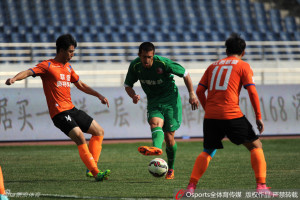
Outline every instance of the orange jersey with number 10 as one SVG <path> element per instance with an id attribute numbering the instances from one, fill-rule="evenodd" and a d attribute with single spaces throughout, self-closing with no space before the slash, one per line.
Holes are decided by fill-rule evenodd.
<path id="1" fill-rule="evenodd" d="M 50 59 L 40 63 L 35 67 L 30 69 L 35 74 L 32 76 L 40 76 L 43 83 L 43 87 L 46 98 L 49 111 L 51 118 L 52 118 L 59 113 L 68 110 L 72 109 L 74 106 L 71 100 L 70 84 L 79 81 L 79 76 L 75 72 L 69 63 L 63 64 L 55 61 L 54 59 Z"/>
<path id="2" fill-rule="evenodd" d="M 243 116 L 242 112 L 239 105 L 239 96 L 242 86 L 246 87 L 250 85 L 255 85 L 253 79 L 253 72 L 249 64 L 240 59 L 233 56 L 231 56 L 224 59 L 219 60 L 208 67 L 200 81 L 198 85 L 204 86 L 208 90 L 206 103 L 205 108 L 205 118 L 212 119 L 220 119 L 224 120 L 229 119 L 239 118 Z"/>

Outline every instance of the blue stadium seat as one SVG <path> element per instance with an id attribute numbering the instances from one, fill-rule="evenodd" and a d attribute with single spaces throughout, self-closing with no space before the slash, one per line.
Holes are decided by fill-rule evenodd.
<path id="1" fill-rule="evenodd" d="M 11 33 L 11 42 L 16 43 L 20 43 L 25 41 L 25 38 L 21 38 L 23 37 L 18 33 L 15 32 Z"/>
<path id="2" fill-rule="evenodd" d="M 4 33 L 0 33 L 0 43 L 6 43 L 6 39 L 7 41 L 5 34 Z"/>
<path id="3" fill-rule="evenodd" d="M 74 33 L 77 34 L 81 34 L 81 35 L 85 32 L 87 31 L 84 31 L 88 29 L 87 28 L 79 25 L 77 26 L 75 26 L 75 30 Z M 91 33 L 90 31 L 89 33 Z"/>
<path id="4" fill-rule="evenodd" d="M 119 33 L 114 33 L 116 32 L 112 33 L 111 32 L 112 38 L 112 42 L 121 42 L 122 41 L 121 36 Z"/>
<path id="5" fill-rule="evenodd" d="M 275 33 L 270 31 L 268 32 L 266 32 L 265 39 L 266 37 L 266 41 L 278 41 L 279 40 L 279 36 Z"/>
<path id="6" fill-rule="evenodd" d="M 165 34 L 168 36 L 168 40 L 171 42 L 175 42 L 178 41 L 177 34 L 176 33 L 172 31 L 172 32 L 167 33 L 169 34 Z"/>
<path id="7" fill-rule="evenodd" d="M 93 42 L 93 40 L 91 34 L 90 34 L 86 32 L 82 34 L 83 36 L 83 41 L 81 42 Z"/>
<path id="8" fill-rule="evenodd" d="M 239 33 L 242 38 L 247 42 L 247 41 L 251 41 L 251 35 L 247 32 L 241 32 Z"/>
<path id="9" fill-rule="evenodd" d="M 35 40 L 35 38 L 33 34 L 28 32 L 28 33 L 25 34 L 25 36 L 26 42 L 31 43 L 37 42 Z"/>
<path id="10" fill-rule="evenodd" d="M 43 32 L 44 33 L 40 33 L 40 41 L 38 42 L 45 42 L 43 43 L 51 42 L 53 41 L 50 41 L 48 34 Z"/>
<path id="11" fill-rule="evenodd" d="M 282 41 L 291 41 L 290 33 L 286 32 L 280 32 L 279 35 L 279 40 Z"/>
<path id="12" fill-rule="evenodd" d="M 215 31 L 211 31 L 213 32 L 210 32 L 210 40 L 213 41 L 224 41 L 224 39 L 221 35 L 221 33 Z"/>
<path id="13" fill-rule="evenodd" d="M 200 30 L 197 34 L 198 38 L 198 41 L 203 42 L 204 42 L 208 41 L 208 38 L 205 32 L 201 31 Z"/>
<path id="14" fill-rule="evenodd" d="M 264 35 L 260 32 L 256 31 L 254 31 L 250 34 L 249 32 L 249 35 L 251 39 L 250 41 L 265 41 Z"/>
<path id="15" fill-rule="evenodd" d="M 292 16 L 288 16 L 284 18 L 285 26 L 287 32 L 292 33 L 299 30 L 297 30 L 297 25 L 294 17 Z"/>
<path id="16" fill-rule="evenodd" d="M 154 38 L 153 42 L 163 42 L 165 39 L 162 33 L 160 32 L 158 32 L 154 34 Z"/>
<path id="17" fill-rule="evenodd" d="M 82 28 L 84 32 L 88 31 L 90 33 L 94 35 L 98 34 L 99 31 L 97 26 L 91 26 L 93 25 L 89 26 L 85 27 L 87 28 L 82 27 Z"/>
<path id="18" fill-rule="evenodd" d="M 140 40 L 140 39 L 139 35 L 135 34 L 131 32 L 127 32 L 126 34 L 125 32 L 126 38 L 126 42 L 139 42 Z"/>
<path id="19" fill-rule="evenodd" d="M 268 30 L 269 30 L 269 28 L 266 22 L 269 20 L 267 20 L 267 16 L 264 6 L 264 4 L 259 2 L 255 2 L 253 3 L 254 13 L 256 17 L 255 22 L 256 20 L 258 30 L 262 32 L 264 32 Z"/>
<path id="20" fill-rule="evenodd" d="M 270 19 L 271 27 L 273 31 L 274 32 L 278 33 L 283 30 L 283 28 L 281 24 L 281 20 L 280 11 L 276 9 L 270 9 L 269 13 Z"/>
<path id="21" fill-rule="evenodd" d="M 300 32 L 298 31 L 293 33 L 294 37 L 295 42 L 296 41 L 300 41 Z"/>

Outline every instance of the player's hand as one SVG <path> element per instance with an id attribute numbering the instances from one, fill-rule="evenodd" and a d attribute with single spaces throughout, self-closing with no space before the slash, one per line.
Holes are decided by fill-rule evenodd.
<path id="1" fill-rule="evenodd" d="M 108 99 L 102 96 L 98 98 L 100 99 L 102 104 L 106 104 L 107 106 L 108 107 L 109 107 L 109 103 Z"/>
<path id="2" fill-rule="evenodd" d="M 10 85 L 14 83 L 16 81 L 12 78 L 8 78 L 5 83 L 6 85 Z"/>
<path id="3" fill-rule="evenodd" d="M 140 99 L 140 95 L 134 95 L 132 98 L 134 104 L 137 104 Z"/>
<path id="4" fill-rule="evenodd" d="M 264 130 L 264 124 L 262 120 L 261 119 L 257 119 L 256 121 L 257 127 L 260 133 L 261 135 Z"/>
<path id="5" fill-rule="evenodd" d="M 192 110 L 194 110 L 198 109 L 199 105 L 199 102 L 194 92 L 190 92 L 189 97 L 190 95 L 189 102 L 191 105 Z"/>

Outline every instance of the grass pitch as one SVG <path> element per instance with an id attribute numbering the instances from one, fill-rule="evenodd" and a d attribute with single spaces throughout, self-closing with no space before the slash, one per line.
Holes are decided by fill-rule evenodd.
<path id="1" fill-rule="evenodd" d="M 25 199 L 37 199 L 37 197 L 44 199 L 79 199 L 81 198 L 100 199 L 145 198 L 151 198 L 155 199 L 160 198 L 173 199 L 174 190 L 185 189 L 188 183 L 195 159 L 202 150 L 202 142 L 178 142 L 178 148 L 175 166 L 175 180 L 166 180 L 163 178 L 156 178 L 151 176 L 147 169 L 148 162 L 155 157 L 151 156 L 144 156 L 139 154 L 137 150 L 138 146 L 152 144 L 143 142 L 129 144 L 104 144 L 99 164 L 99 168 L 103 170 L 110 169 L 112 173 L 109 180 L 101 182 L 96 182 L 92 179 L 85 176 L 85 167 L 80 159 L 76 145 L 48 146 L 4 146 L 0 147 L 0 163 L 4 175 L 5 187 L 12 193 L 17 193 L 30 196 Z M 250 162 L 250 155 L 244 146 L 236 146 L 228 141 L 224 141 L 224 150 L 218 150 L 206 172 L 199 182 L 197 189 L 254 189 L 256 185 L 254 175 Z M 273 139 L 271 140 L 262 140 L 264 150 L 267 163 L 267 183 L 274 189 L 300 189 L 300 139 Z M 165 152 L 161 157 L 167 161 Z M 21 197 L 15 198 L 11 197 L 11 199 L 22 199 Z"/>

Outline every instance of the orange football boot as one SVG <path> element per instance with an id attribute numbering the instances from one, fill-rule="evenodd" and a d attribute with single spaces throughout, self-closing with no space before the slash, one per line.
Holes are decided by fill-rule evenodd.
<path id="1" fill-rule="evenodd" d="M 169 169 L 165 177 L 165 179 L 174 179 L 174 170 L 173 169 Z"/>
<path id="2" fill-rule="evenodd" d="M 140 146 L 138 149 L 138 151 L 142 154 L 147 156 L 150 155 L 161 155 L 163 153 L 162 150 L 156 147 Z"/>

